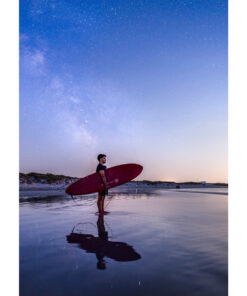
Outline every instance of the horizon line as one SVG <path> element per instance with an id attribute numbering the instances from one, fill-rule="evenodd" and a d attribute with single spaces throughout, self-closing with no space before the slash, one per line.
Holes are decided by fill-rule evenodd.
<path id="1" fill-rule="evenodd" d="M 217 182 L 219 181 L 213 182 L 208 182 L 204 180 L 202 181 L 191 181 L 193 180 L 185 181 L 165 181 L 157 180 L 153 181 L 145 179 L 141 180 L 134 180 L 134 179 L 128 182 L 136 181 L 134 182 L 143 182 L 158 183 L 156 182 L 165 183 L 201 183 L 201 184 L 205 182 L 207 184 L 224 184 L 228 185 L 228 182 Z M 19 174 L 25 174 L 23 175 L 34 174 L 46 175 L 48 174 L 56 176 L 63 176 L 69 178 L 75 178 L 80 179 L 84 177 L 74 177 L 61 174 L 57 174 L 46 172 L 48 173 L 43 173 L 35 172 L 31 171 L 33 172 L 25 173 L 19 172 Z"/>

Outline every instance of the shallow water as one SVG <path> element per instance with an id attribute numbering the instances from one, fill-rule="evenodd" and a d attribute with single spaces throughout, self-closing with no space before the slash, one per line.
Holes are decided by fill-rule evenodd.
<path id="1" fill-rule="evenodd" d="M 20 203 L 20 295 L 54 295 L 95 295 L 99 293 L 103 295 L 169 295 L 203 295 L 207 296 L 216 295 L 227 295 L 228 274 L 227 265 L 227 189 L 206 189 L 160 190 L 151 190 L 144 193 L 114 193 L 107 209 L 111 214 L 99 217 L 95 214 L 96 210 L 95 197 L 74 200 L 62 197 L 48 198 Z"/>

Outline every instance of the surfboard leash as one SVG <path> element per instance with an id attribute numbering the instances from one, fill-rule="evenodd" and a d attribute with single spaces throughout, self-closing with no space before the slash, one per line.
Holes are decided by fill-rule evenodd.
<path id="1" fill-rule="evenodd" d="M 104 211 L 100 212 L 99 215 L 102 215 L 103 214 L 105 210 L 109 205 L 113 199 L 115 197 L 116 193 L 114 195 L 114 191 L 112 191 L 113 195 L 112 196 L 108 202 L 105 206 L 104 209 Z"/>
<path id="2" fill-rule="evenodd" d="M 98 202 L 96 201 L 91 202 L 93 203 L 87 204 L 78 204 L 74 198 L 73 195 L 70 195 L 75 204 L 75 205 L 80 206 L 91 206 L 96 204 Z"/>
<path id="3" fill-rule="evenodd" d="M 96 200 L 89 204 L 78 204 L 76 200 L 75 200 L 73 195 L 71 193 L 70 195 L 71 197 L 76 206 L 92 206 L 96 204 L 97 202 L 97 200 Z M 116 194 L 115 191 L 111 191 L 113 194 L 110 199 L 105 206 L 104 209 L 108 208 L 109 205 L 112 201 Z M 104 213 L 104 211 L 100 213 L 98 214 L 100 215 Z"/>

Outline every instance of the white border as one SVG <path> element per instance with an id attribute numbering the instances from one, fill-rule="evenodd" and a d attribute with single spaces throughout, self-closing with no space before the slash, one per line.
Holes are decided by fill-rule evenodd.
<path id="1" fill-rule="evenodd" d="M 246 33 L 247 23 L 246 18 L 247 4 L 245 0 L 231 0 L 229 3 L 229 186 L 229 277 L 229 295 L 247 295 L 246 274 L 246 266 L 247 262 L 246 257 L 247 248 L 246 229 L 247 223 L 246 219 L 247 215 L 247 195 L 245 190 L 247 175 L 247 163 L 246 159 L 247 149 L 247 124 L 246 120 L 247 114 L 247 90 L 247 76 L 246 72 L 247 66 L 247 44 Z"/>
<path id="2" fill-rule="evenodd" d="M 18 256 L 19 240 L 18 217 L 18 172 L 19 168 L 18 149 L 19 145 L 18 130 L 19 113 L 18 98 L 18 32 L 19 14 L 18 1 L 0 1 L 0 19 L 1 53 L 0 57 L 1 71 L 1 98 L 0 103 L 1 119 L 1 167 L 0 171 L 1 189 L 1 211 L 0 215 L 1 235 L 1 268 L 2 272 L 0 290 L 1 295 L 18 295 L 19 286 L 18 281 L 19 277 Z M 246 119 L 247 115 L 246 103 L 247 99 L 247 76 L 246 72 L 247 66 L 247 50 L 246 33 L 247 23 L 246 18 L 247 4 L 245 0 L 230 0 L 229 6 L 229 99 L 229 213 L 229 295 L 247 295 L 246 274 L 245 267 L 247 262 L 246 258 L 247 244 L 246 234 L 247 198 L 244 188 L 247 177 L 247 163 L 246 159 L 247 147 L 246 133 L 247 125 Z"/>
<path id="3" fill-rule="evenodd" d="M 19 145 L 18 128 L 19 115 L 18 90 L 18 63 L 19 59 L 18 46 L 18 30 L 19 16 L 18 1 L 14 1 L 0 1 L 0 30 L 1 42 L 0 63 L 1 67 L 0 76 L 1 85 L 0 110 L 1 114 L 0 116 L 1 122 L 0 126 L 1 130 L 0 160 L 1 166 L 0 170 L 1 190 L 1 205 L 0 209 L 1 241 L 0 248 L 1 276 L 0 295 L 19 295 L 19 232 L 19 203 L 18 182 L 19 160 L 18 149 Z"/>

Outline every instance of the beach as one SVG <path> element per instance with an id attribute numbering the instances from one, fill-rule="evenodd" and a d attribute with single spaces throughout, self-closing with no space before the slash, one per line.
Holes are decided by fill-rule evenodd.
<path id="1" fill-rule="evenodd" d="M 5 83 L 7 97 L 3 96 L 2 101 L 10 103 L 8 108 L 3 107 L 4 118 L 10 121 L 2 125 L 7 142 L 2 145 L 4 168 L 2 172 L 6 179 L 3 183 L 8 202 L 16 199 L 15 178 L 10 174 L 17 169 L 19 176 L 19 296 L 228 296 L 228 160 L 228 73 L 228 1 L 222 1 L 62 1 L 20 1 L 16 12 L 9 11 L 18 18 L 13 34 L 8 32 L 9 25 L 4 25 L 8 53 L 18 49 L 11 58 L 3 58 L 7 67 L 3 77 L 10 78 L 10 83 Z M 11 249 L 8 256 L 4 250 L 4 274 L 10 274 L 10 281 L 3 281 L 7 288 L 18 287 L 13 281 L 14 256 Z M 3 217 L 3 224 L 12 238 L 11 223 L 16 218 Z M 237 270 L 236 287 L 240 287 L 242 272 Z M 2 211 L 15 215 L 15 204 Z M 11 60 L 16 66 L 18 75 L 14 74 L 9 64 Z M 244 146 L 234 144 L 238 149 L 234 155 L 239 155 Z M 236 188 L 241 189 L 243 182 L 237 177 Z M 234 112 L 242 127 L 242 114 Z M 236 206 L 238 218 L 246 216 Z M 15 242 L 7 243 L 5 247 L 16 246 Z M 8 143 L 17 133 L 16 142 Z M 105 201 L 105 213 L 99 215 L 103 207 Z M 18 83 L 14 84 L 14 78 L 19 75 Z M 18 153 L 11 151 L 19 145 Z M 13 47 L 8 40 L 13 36 Z M 243 233 L 238 226 L 236 233 Z M 243 262 L 242 255 L 236 261 Z M 244 167 L 241 158 L 237 161 Z M 234 199 L 242 194 L 233 194 Z M 241 92 L 235 99 L 243 97 Z M 238 255 L 240 245 L 236 243 Z M 234 46 L 241 52 L 242 47 Z M 237 130 L 234 136 L 242 133 Z M 239 79 L 234 79 L 239 86 Z"/>
<path id="2" fill-rule="evenodd" d="M 110 190 L 106 201 L 108 214 L 101 217 L 95 215 L 96 209 L 96 194 L 72 199 L 64 193 L 64 188 L 48 187 L 41 189 L 28 187 L 20 189 L 20 295 L 95 295 L 99 294 L 104 295 L 189 295 L 222 296 L 227 294 L 228 277 L 227 246 L 227 234 L 228 222 L 227 218 L 228 196 L 228 188 L 214 187 L 209 188 L 198 187 L 165 189 L 158 186 L 141 187 L 129 185 Z"/>

